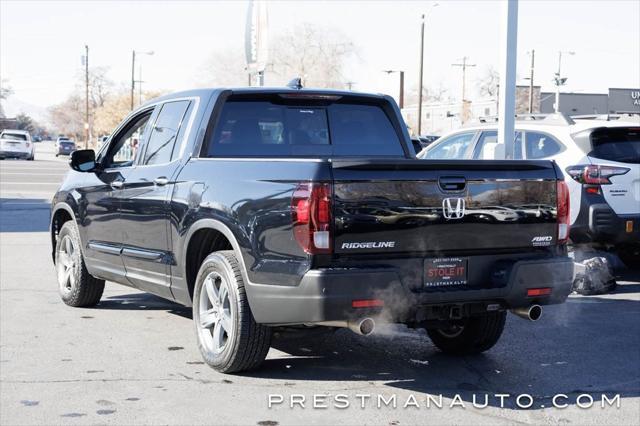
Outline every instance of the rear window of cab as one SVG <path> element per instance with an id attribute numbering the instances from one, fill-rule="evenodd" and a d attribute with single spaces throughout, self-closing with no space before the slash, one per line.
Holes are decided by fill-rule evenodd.
<path id="1" fill-rule="evenodd" d="M 203 153 L 205 157 L 241 156 L 245 157 L 320 156 L 344 157 L 357 156 L 386 156 L 405 157 L 400 138 L 386 113 L 380 105 L 355 103 L 323 103 L 310 102 L 305 105 L 281 103 L 265 100 L 229 100 L 223 105 L 219 119 Z"/>

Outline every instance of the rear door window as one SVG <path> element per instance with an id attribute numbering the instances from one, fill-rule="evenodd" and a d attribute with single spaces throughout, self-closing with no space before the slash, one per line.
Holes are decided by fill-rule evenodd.
<path id="1" fill-rule="evenodd" d="M 467 157 L 465 155 L 477 132 L 471 131 L 452 135 L 444 139 L 436 144 L 429 147 L 422 158 L 425 159 L 463 159 Z"/>
<path id="2" fill-rule="evenodd" d="M 225 103 L 212 138 L 205 151 L 205 156 L 265 156 L 269 157 L 286 156 L 390 156 L 404 156 L 401 142 L 385 112 L 377 105 L 344 104 L 314 105 L 307 106 L 279 104 L 268 101 L 236 101 L 232 100 Z"/>
<path id="3" fill-rule="evenodd" d="M 525 132 L 525 139 L 526 159 L 541 159 L 550 157 L 562 151 L 563 145 L 554 138 L 545 133 L 530 131 Z"/>
<path id="4" fill-rule="evenodd" d="M 607 128 L 595 130 L 591 135 L 591 140 L 592 150 L 588 155 L 594 158 L 632 164 L 640 164 L 640 127 L 626 127 L 624 128 Z"/>

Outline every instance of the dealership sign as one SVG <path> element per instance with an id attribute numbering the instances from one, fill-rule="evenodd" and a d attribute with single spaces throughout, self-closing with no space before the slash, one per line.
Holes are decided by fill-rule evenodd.
<path id="1" fill-rule="evenodd" d="M 245 52 L 248 69 L 255 72 L 261 72 L 265 69 L 268 58 L 268 36 L 267 32 L 268 26 L 267 5 L 265 1 L 257 1 L 251 0 L 249 3 L 245 32 Z"/>
<path id="2" fill-rule="evenodd" d="M 632 88 L 610 88 L 608 99 L 610 113 L 636 113 L 640 112 L 640 89 Z"/>

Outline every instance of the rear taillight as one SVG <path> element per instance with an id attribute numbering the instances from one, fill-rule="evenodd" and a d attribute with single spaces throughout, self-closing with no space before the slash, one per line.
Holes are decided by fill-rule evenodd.
<path id="1" fill-rule="evenodd" d="M 567 184 L 563 181 L 559 181 L 557 184 L 557 240 L 559 244 L 566 243 L 569 237 L 570 223 L 570 196 Z"/>
<path id="2" fill-rule="evenodd" d="M 30 147 L 30 143 L 28 142 L 26 142 L 26 147 L 29 148 Z"/>
<path id="3" fill-rule="evenodd" d="M 604 165 L 578 165 L 574 166 L 571 166 L 566 169 L 567 173 L 576 181 L 585 185 L 606 185 L 611 184 L 609 178 L 613 176 L 626 174 L 630 170 L 629 168 Z"/>
<path id="4" fill-rule="evenodd" d="M 300 183 L 293 193 L 291 207 L 293 230 L 294 236 L 297 242 L 306 253 L 313 254 L 322 254 L 331 253 L 331 185 L 326 183 Z"/>

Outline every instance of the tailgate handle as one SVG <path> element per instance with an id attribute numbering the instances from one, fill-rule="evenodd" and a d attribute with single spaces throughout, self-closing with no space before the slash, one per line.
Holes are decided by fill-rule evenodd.
<path id="1" fill-rule="evenodd" d="M 460 191 L 465 189 L 466 183 L 466 179 L 463 177 L 440 177 L 439 182 L 440 188 L 445 191 Z"/>

